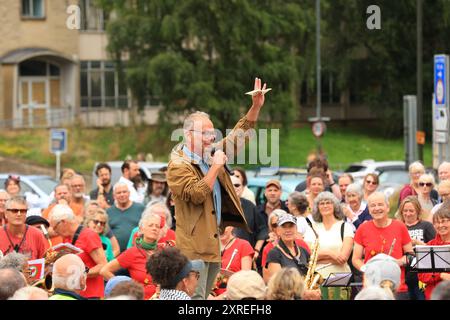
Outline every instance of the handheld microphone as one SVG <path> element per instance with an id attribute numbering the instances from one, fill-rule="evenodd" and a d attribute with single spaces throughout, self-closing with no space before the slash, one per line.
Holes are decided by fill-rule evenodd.
<path id="1" fill-rule="evenodd" d="M 226 164 L 225 162 L 224 167 L 227 173 L 231 176 L 235 175 L 234 174 L 231 169 L 227 163 Z M 211 151 L 211 156 L 214 156 L 214 154 L 216 150 L 216 149 L 214 146 Z"/>

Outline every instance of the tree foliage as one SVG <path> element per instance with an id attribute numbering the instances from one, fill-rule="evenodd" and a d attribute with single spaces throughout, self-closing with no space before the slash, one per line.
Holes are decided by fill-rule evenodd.
<path id="1" fill-rule="evenodd" d="M 116 57 L 129 55 L 125 71 L 127 82 L 138 101 L 139 107 L 143 106 L 147 95 L 158 97 L 164 106 L 161 116 L 166 119 L 174 114 L 200 109 L 209 112 L 217 126 L 223 129 L 228 128 L 249 108 L 250 99 L 243 94 L 252 88 L 255 75 L 267 81 L 273 89 L 263 111 L 270 121 L 287 125 L 293 120 L 299 107 L 298 98 L 300 82 L 308 76 L 305 57 L 307 34 L 314 24 L 313 13 L 309 0 L 265 0 L 261 1 L 243 0 L 217 1 L 189 0 L 178 1 L 170 0 L 137 0 L 133 1 L 115 0 L 99 1 L 104 9 L 114 12 L 115 18 L 108 23 L 109 51 Z"/>

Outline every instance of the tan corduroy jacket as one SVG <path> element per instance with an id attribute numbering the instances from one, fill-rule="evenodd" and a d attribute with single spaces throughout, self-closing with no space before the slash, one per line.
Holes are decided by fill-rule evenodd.
<path id="1" fill-rule="evenodd" d="M 167 173 L 167 180 L 175 205 L 176 227 L 176 237 L 177 247 L 190 259 L 201 259 L 207 262 L 221 262 L 219 240 L 219 233 L 214 206 L 213 193 L 204 180 L 204 176 L 198 164 L 183 153 L 183 144 L 178 144 L 172 151 Z M 218 177 L 221 186 L 222 206 L 220 227 L 224 228 L 229 225 L 243 228 L 250 232 L 238 197 L 235 192 L 230 178 L 223 167 L 219 172 Z M 255 126 L 255 122 L 249 121 L 244 116 L 226 138 L 216 144 L 217 148 L 224 150 L 228 157 L 230 153 L 226 149 L 232 145 L 234 154 L 243 147 L 244 143 L 225 143 L 226 140 L 235 142 L 236 135 L 240 135 Z"/>

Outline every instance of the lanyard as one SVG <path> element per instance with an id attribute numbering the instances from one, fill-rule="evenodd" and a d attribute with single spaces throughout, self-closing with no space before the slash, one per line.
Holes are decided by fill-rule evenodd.
<path id="1" fill-rule="evenodd" d="M 28 225 L 26 225 L 26 229 L 22 239 L 20 243 L 21 244 L 14 244 L 12 241 L 6 228 L 6 225 L 3 226 L 11 247 L 14 251 L 18 253 L 26 238 L 27 230 L 28 232 Z"/>

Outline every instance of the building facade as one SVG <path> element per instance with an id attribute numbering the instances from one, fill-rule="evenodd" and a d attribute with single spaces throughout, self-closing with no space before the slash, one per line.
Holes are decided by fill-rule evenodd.
<path id="1" fill-rule="evenodd" d="M 108 42 L 104 27 L 106 19 L 102 11 L 94 7 L 93 0 L 0 0 L 0 14 L 2 21 L 0 28 L 2 36 L 0 48 L 0 128 L 48 127 L 59 126 L 72 123 L 77 119 L 87 126 L 100 126 L 129 125 L 131 100 L 127 88 L 119 85 L 117 73 L 106 49 Z M 156 123 L 158 108 L 150 107 L 145 109 L 135 122 Z M 79 18 L 79 28 L 72 28 L 67 24 L 74 17 Z M 77 5 L 78 11 L 73 11 L 71 5 Z"/>

